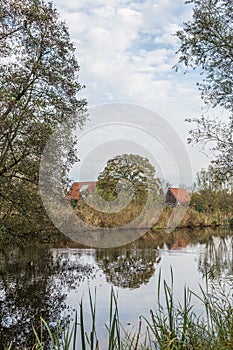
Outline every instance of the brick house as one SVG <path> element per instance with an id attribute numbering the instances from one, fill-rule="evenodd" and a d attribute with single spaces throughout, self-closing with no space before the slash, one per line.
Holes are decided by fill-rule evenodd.
<path id="1" fill-rule="evenodd" d="M 167 192 L 165 196 L 165 204 L 173 206 L 189 204 L 191 197 L 189 193 L 185 189 L 181 188 L 168 188 Z"/>
<path id="2" fill-rule="evenodd" d="M 86 195 L 87 195 L 94 192 L 97 184 L 97 182 L 74 182 L 68 192 L 66 196 L 66 199 L 71 202 L 72 205 L 76 205 L 82 198 L 84 199 Z"/>

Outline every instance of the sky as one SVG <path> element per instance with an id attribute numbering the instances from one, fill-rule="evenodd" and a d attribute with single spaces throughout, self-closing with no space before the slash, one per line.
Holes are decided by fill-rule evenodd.
<path id="1" fill-rule="evenodd" d="M 178 62 L 178 57 L 175 53 L 179 46 L 179 41 L 173 34 L 182 27 L 182 23 L 191 19 L 192 11 L 191 5 L 184 5 L 184 0 L 104 0 L 54 0 L 54 5 L 58 10 L 62 18 L 66 21 L 71 37 L 77 49 L 77 58 L 80 65 L 79 81 L 87 87 L 79 95 L 87 99 L 89 108 L 105 104 L 121 103 L 140 106 L 152 111 L 163 118 L 171 127 L 169 137 L 173 137 L 172 129 L 179 136 L 190 159 L 194 179 L 197 171 L 206 166 L 210 160 L 200 152 L 201 147 L 187 145 L 188 132 L 191 127 L 190 123 L 184 122 L 185 118 L 199 117 L 206 109 L 202 102 L 196 84 L 201 78 L 198 71 L 184 73 L 184 68 L 176 72 L 172 67 Z M 87 152 L 101 146 L 94 141 L 98 139 L 98 135 L 93 133 L 92 136 L 80 143 L 80 153 L 79 158 L 86 157 Z M 179 185 L 180 179 L 174 176 L 171 168 L 165 175 L 166 179 L 174 185 Z M 94 180 L 95 174 L 87 167 L 79 181 Z M 106 128 L 106 132 L 113 133 L 118 145 L 122 137 L 122 129 L 120 135 L 113 127 Z M 115 146 L 106 142 L 108 150 L 105 157 L 119 153 Z M 101 159 L 101 164 L 95 166 L 95 171 L 103 166 L 107 159 Z M 139 136 L 141 146 L 147 137 L 143 134 Z M 107 134 L 102 134 L 102 141 L 109 140 Z M 77 168 L 71 175 L 77 181 Z M 127 129 L 124 133 L 127 139 Z M 133 142 L 137 142 L 133 136 Z M 85 153 L 81 153 L 85 147 Z M 153 149 L 148 150 L 153 153 Z M 186 166 L 184 162 L 184 172 Z M 187 178 L 187 182 L 191 181 Z"/>

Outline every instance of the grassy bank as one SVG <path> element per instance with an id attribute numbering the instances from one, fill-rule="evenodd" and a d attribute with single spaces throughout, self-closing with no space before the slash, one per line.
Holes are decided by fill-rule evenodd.
<path id="1" fill-rule="evenodd" d="M 162 281 L 161 275 L 159 273 L 157 303 L 155 309 L 150 311 L 150 318 L 146 319 L 143 315 L 139 317 L 138 327 L 136 331 L 128 332 L 123 328 L 120 321 L 117 300 L 116 296 L 112 290 L 111 294 L 109 312 L 109 321 L 106 325 L 106 331 L 108 346 L 104 349 L 100 346 L 96 326 L 96 299 L 90 295 L 90 312 L 92 321 L 88 326 L 88 331 L 87 331 L 84 318 L 85 314 L 82 303 L 80 305 L 72 326 L 68 324 L 63 328 L 58 322 L 56 327 L 50 328 L 44 319 L 41 320 L 41 330 L 32 329 L 35 336 L 35 344 L 33 349 L 50 350 L 99 350 L 103 349 L 113 350 L 180 350 L 178 349 L 187 350 L 195 349 L 206 350 L 229 350 L 233 348 L 233 316 L 232 281 L 228 283 L 219 282 L 218 284 L 208 281 L 205 291 L 201 286 L 199 295 L 194 293 L 187 288 L 184 288 L 183 303 L 176 303 L 174 299 L 173 288 L 173 276 L 171 271 L 171 282 L 169 286 L 166 281 Z M 198 315 L 194 312 L 193 305 L 197 300 L 201 304 L 203 311 L 203 315 Z M 7 350 L 11 349 L 10 345 Z"/>
<path id="2" fill-rule="evenodd" d="M 114 213 L 107 213 L 98 211 L 85 204 L 84 202 L 79 202 L 77 206 L 74 209 L 77 215 L 84 221 L 96 227 L 101 227 L 105 228 L 116 227 L 122 226 L 132 221 L 139 216 L 144 207 L 143 204 L 139 205 L 136 205 L 132 203 L 126 208 L 121 211 Z M 227 212 L 220 210 L 213 210 L 202 212 L 196 210 L 192 207 L 188 207 L 184 217 L 182 211 L 179 215 L 177 212 L 176 219 L 178 223 L 177 227 L 185 227 L 189 228 L 196 227 L 210 227 L 223 226 L 228 225 L 232 223 L 233 214 L 231 212 Z M 167 225 L 174 209 L 173 207 L 169 206 L 164 207 L 161 213 L 158 204 L 158 213 L 159 219 L 154 223 L 154 227 L 161 229 L 166 228 Z M 156 212 L 152 215 L 156 217 Z"/>
<path id="3" fill-rule="evenodd" d="M 138 218 L 141 213 L 144 209 L 145 203 L 136 204 L 132 202 L 127 206 L 122 209 L 117 210 L 117 206 L 113 211 L 115 212 L 108 212 L 108 207 L 106 203 L 105 207 L 100 207 L 102 211 L 99 211 L 88 205 L 84 201 L 80 201 L 74 209 L 77 215 L 85 222 L 95 227 L 108 228 L 120 227 L 129 223 Z M 145 213 L 144 218 L 146 224 L 148 217 L 146 217 L 147 213 Z M 150 215 L 150 213 L 147 214 Z M 143 221 L 142 224 L 143 227 Z"/>
<path id="4" fill-rule="evenodd" d="M 0 246 L 11 245 L 27 246 L 29 244 L 41 243 L 46 244 L 52 247 L 81 247 L 78 243 L 73 241 L 61 233 L 52 223 L 48 218 L 38 226 L 34 221 L 28 222 L 26 217 L 22 222 L 15 217 L 9 219 L 7 223 L 0 225 Z M 105 228 L 119 227 L 131 222 L 139 216 L 143 209 L 143 205 L 136 205 L 132 203 L 126 208 L 119 212 L 113 213 L 100 212 L 92 208 L 83 202 L 81 202 L 73 209 L 78 216 L 85 222 L 96 228 L 100 227 Z M 187 229 L 199 228 L 217 228 L 218 226 L 233 227 L 233 214 L 230 212 L 226 212 L 218 210 L 202 212 L 199 212 L 192 207 L 188 207 L 184 216 L 178 212 L 176 216 L 177 224 L 177 228 Z M 165 230 L 172 215 L 174 208 L 165 206 L 159 216 L 159 219 L 154 224 L 151 231 L 160 236 Z M 144 216 L 146 223 L 147 218 Z M 142 222 L 142 227 L 145 227 Z M 148 233 L 150 231 L 148 226 Z"/>
<path id="5" fill-rule="evenodd" d="M 231 225 L 232 221 L 233 214 L 228 212 L 229 213 L 219 210 L 209 211 L 203 212 L 199 212 L 192 207 L 188 207 L 188 209 L 183 217 L 183 213 L 180 219 L 178 214 L 177 220 L 178 223 L 177 228 L 184 228 L 207 227 L 211 227 L 224 226 Z M 166 228 L 167 224 L 174 208 L 167 206 L 163 210 L 158 221 L 154 224 L 156 228 Z"/>

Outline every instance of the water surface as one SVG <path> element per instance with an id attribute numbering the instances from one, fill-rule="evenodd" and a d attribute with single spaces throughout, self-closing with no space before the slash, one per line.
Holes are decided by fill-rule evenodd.
<path id="1" fill-rule="evenodd" d="M 123 325 L 127 330 L 137 326 L 139 315 L 149 316 L 149 309 L 156 307 L 158 276 L 160 269 L 164 279 L 169 281 L 171 276 L 171 267 L 174 275 L 174 292 L 176 300 L 182 301 L 183 295 L 183 289 L 185 285 L 195 291 L 199 291 L 199 284 L 203 284 L 206 271 L 216 280 L 220 278 L 229 279 L 233 278 L 233 235 L 231 231 L 225 229 L 207 230 L 178 230 L 170 234 L 161 232 L 149 233 L 130 245 L 113 249 L 82 249 L 51 249 L 45 246 L 37 246 L 10 248 L 1 248 L 0 256 L 0 349 L 4 349 L 12 340 L 13 348 L 25 346 L 29 347 L 33 344 L 32 327 L 38 328 L 40 315 L 52 326 L 60 319 L 65 322 L 73 317 L 75 311 L 79 306 L 80 301 L 83 300 L 85 321 L 88 327 L 90 323 L 90 313 L 88 297 L 89 289 L 93 295 L 96 289 L 97 309 L 97 327 L 99 336 L 104 345 L 106 337 L 106 330 L 104 324 L 109 322 L 109 301 L 112 286 L 118 297 L 120 314 Z"/>

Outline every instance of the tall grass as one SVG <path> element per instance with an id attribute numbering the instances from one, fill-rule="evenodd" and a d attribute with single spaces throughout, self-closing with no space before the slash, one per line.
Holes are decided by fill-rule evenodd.
<path id="1" fill-rule="evenodd" d="M 133 331 L 129 332 L 124 329 L 120 322 L 119 315 L 117 298 L 113 290 L 111 292 L 109 312 L 109 321 L 106 325 L 107 339 L 107 347 L 100 348 L 97 334 L 96 323 L 96 292 L 94 298 L 89 291 L 89 301 L 91 317 L 91 325 L 87 328 L 92 330 L 87 332 L 84 318 L 83 303 L 80 303 L 78 312 L 76 312 L 74 321 L 72 326 L 68 325 L 63 329 L 58 321 L 56 329 L 51 330 L 45 320 L 41 319 L 41 328 L 39 332 L 34 331 L 35 339 L 35 344 L 33 349 L 38 350 L 137 350 L 191 350 L 195 349 L 206 350 L 228 350 L 233 349 L 233 308 L 232 283 L 220 282 L 217 284 L 207 279 L 206 289 L 200 286 L 200 293 L 198 294 L 193 292 L 186 287 L 184 288 L 183 301 L 176 303 L 174 299 L 174 293 L 173 288 L 174 282 L 172 269 L 171 272 L 171 280 L 170 284 L 163 280 L 160 271 L 158 279 L 158 287 L 157 304 L 154 310 L 150 310 L 150 319 L 140 315 L 137 332 Z M 202 306 L 203 311 L 201 315 L 197 315 L 194 310 L 195 300 Z M 45 333 L 49 336 L 50 344 L 49 346 L 45 344 L 44 337 Z"/>

